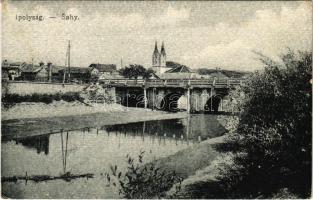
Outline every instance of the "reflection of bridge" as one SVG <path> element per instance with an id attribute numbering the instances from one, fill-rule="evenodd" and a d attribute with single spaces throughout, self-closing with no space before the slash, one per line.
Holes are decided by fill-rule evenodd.
<path id="1" fill-rule="evenodd" d="M 163 79 L 141 80 L 127 79 L 111 79 L 101 80 L 100 83 L 106 86 L 110 86 L 115 89 L 114 92 L 116 96 L 116 102 L 120 103 L 125 106 L 136 107 L 140 107 L 170 111 L 178 111 L 178 102 L 181 97 L 184 97 L 186 105 L 186 109 L 188 113 L 193 112 L 206 112 L 204 111 L 212 112 L 225 111 L 229 110 L 225 106 L 225 101 L 228 101 L 227 95 L 229 94 L 229 91 L 244 83 L 244 79 L 236 79 L 231 79 Z"/>

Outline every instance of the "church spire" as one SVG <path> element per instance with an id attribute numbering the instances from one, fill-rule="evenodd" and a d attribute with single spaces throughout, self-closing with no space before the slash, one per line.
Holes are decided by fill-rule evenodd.
<path id="1" fill-rule="evenodd" d="M 164 46 L 164 42 L 162 41 L 161 51 L 161 55 L 166 55 Z"/>
<path id="2" fill-rule="evenodd" d="M 158 53 L 157 41 L 155 41 L 155 46 L 154 53 Z"/>
<path id="3" fill-rule="evenodd" d="M 160 54 L 158 50 L 157 44 L 157 40 L 155 43 L 155 47 L 154 51 L 152 55 L 152 66 L 155 67 L 159 67 L 160 65 Z"/>

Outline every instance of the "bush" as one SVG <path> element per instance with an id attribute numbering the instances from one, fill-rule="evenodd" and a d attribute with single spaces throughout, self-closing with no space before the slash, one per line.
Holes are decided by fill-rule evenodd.
<path id="1" fill-rule="evenodd" d="M 8 93 L 9 91 L 9 84 L 7 80 L 2 79 L 1 88 L 2 86 L 1 93 L 3 99 Z"/>
<path id="2" fill-rule="evenodd" d="M 76 92 L 68 92 L 66 93 L 65 93 L 61 95 L 61 99 L 65 101 L 70 102 L 78 100 L 79 101 L 83 101 L 83 99 L 80 95 L 80 93 Z M 54 100 L 56 100 L 55 98 Z"/>
<path id="3" fill-rule="evenodd" d="M 144 164 L 146 165 L 142 165 L 144 152 L 140 152 L 137 165 L 134 163 L 134 159 L 127 155 L 128 171 L 123 175 L 122 171 L 118 171 L 117 166 L 111 166 L 111 175 L 107 173 L 106 176 L 109 183 L 115 187 L 118 187 L 119 193 L 124 198 L 130 199 L 157 198 L 164 198 L 166 192 L 176 183 L 178 183 L 176 188 L 178 192 L 180 188 L 181 179 L 176 175 L 175 171 L 167 172 L 156 167 L 154 163 Z"/>
<path id="4" fill-rule="evenodd" d="M 58 101 L 63 100 L 69 102 L 77 101 L 81 101 L 85 100 L 81 97 L 79 92 L 69 92 L 65 93 L 47 94 L 40 94 L 36 93 L 29 95 L 10 94 L 6 94 L 2 99 L 3 106 L 6 108 L 8 108 L 16 104 L 16 103 L 29 102 L 42 102 L 48 104 L 53 102 L 54 101 Z"/>
<path id="5" fill-rule="evenodd" d="M 110 93 L 110 89 L 108 86 L 97 84 L 91 84 L 82 91 L 81 95 L 84 99 L 94 103 L 105 103 L 109 104 L 114 103 L 114 98 L 115 98 L 114 94 Z"/>
<path id="6" fill-rule="evenodd" d="M 241 108 L 238 122 L 232 134 L 229 134 L 228 141 L 223 147 L 227 150 L 231 150 L 235 155 L 233 164 L 244 167 L 239 170 L 232 170 L 224 166 L 222 173 L 218 178 L 221 184 L 227 198 L 256 198 L 260 196 L 265 197 L 271 197 L 282 188 L 288 188 L 289 192 L 303 198 L 309 197 L 311 193 L 311 165 L 312 101 L 312 90 L 310 82 L 312 75 L 312 62 L 311 53 L 307 52 L 303 52 L 295 53 L 290 51 L 281 57 L 282 63 L 277 63 L 265 57 L 260 58 L 266 66 L 264 71 L 255 73 L 241 90 L 244 92 L 244 97 L 238 105 Z"/>

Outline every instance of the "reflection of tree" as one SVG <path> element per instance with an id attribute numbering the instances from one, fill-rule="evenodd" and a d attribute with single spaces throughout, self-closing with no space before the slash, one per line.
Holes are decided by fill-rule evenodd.
<path id="1" fill-rule="evenodd" d="M 61 131 L 60 137 L 61 135 L 61 140 L 62 156 L 62 160 L 63 172 L 66 173 L 66 164 L 67 160 L 68 148 L 68 132 L 66 132 L 65 140 L 64 142 L 63 135 L 63 131 Z"/>
<path id="2" fill-rule="evenodd" d="M 26 147 L 30 148 L 31 149 L 36 149 L 38 154 L 39 154 L 42 152 L 43 152 L 47 155 L 49 152 L 49 139 L 50 135 L 44 135 L 40 136 L 35 136 L 23 138 L 17 139 L 16 140 L 17 145 L 19 143 Z"/>

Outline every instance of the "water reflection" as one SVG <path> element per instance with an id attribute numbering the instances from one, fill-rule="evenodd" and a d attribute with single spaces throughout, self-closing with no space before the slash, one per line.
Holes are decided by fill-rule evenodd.
<path id="1" fill-rule="evenodd" d="M 17 145 L 18 144 L 22 144 L 22 145 L 31 149 L 35 149 L 39 155 L 42 151 L 43 152 L 46 154 L 50 153 L 49 152 L 49 139 L 50 135 L 43 135 L 41 136 L 35 136 L 23 138 L 15 139 Z"/>
<path id="2" fill-rule="evenodd" d="M 110 132 L 116 132 L 124 134 L 132 134 L 146 136 L 144 135 L 157 136 L 161 136 L 169 138 L 179 138 L 189 140 L 198 140 L 199 136 L 200 136 L 202 140 L 219 136 L 226 131 L 217 121 L 215 116 L 203 115 L 191 115 L 184 119 L 173 119 L 167 120 L 149 121 L 132 123 L 115 125 L 105 126 L 100 129 Z"/>
<path id="3" fill-rule="evenodd" d="M 61 131 L 60 136 L 61 136 L 61 140 L 62 154 L 62 158 L 63 164 L 62 162 L 63 168 L 63 173 L 66 173 L 66 166 L 67 156 L 68 150 L 67 152 L 68 147 L 67 149 L 68 145 L 68 138 L 69 132 L 66 132 L 65 144 L 64 146 L 63 131 Z"/>
<path id="4" fill-rule="evenodd" d="M 95 128 L 96 130 L 96 135 L 98 135 L 100 130 L 107 133 L 108 137 L 110 134 L 121 135 L 125 138 L 130 137 L 140 136 L 143 142 L 145 141 L 145 137 L 149 137 L 154 144 L 157 140 L 160 146 L 162 140 L 164 145 L 168 139 L 172 139 L 176 141 L 181 140 L 185 140 L 188 144 L 190 139 L 192 142 L 199 141 L 219 136 L 225 132 L 225 129 L 216 120 L 215 116 L 203 115 L 191 115 L 184 119 L 175 119 L 163 120 L 147 121 L 124 124 L 110 125 Z M 26 147 L 35 150 L 39 154 L 42 152 L 49 155 L 49 142 L 50 134 L 43 135 L 12 139 L 18 144 L 21 144 Z M 59 133 L 53 133 L 56 134 L 60 134 L 61 141 L 62 155 L 65 164 L 66 162 L 69 132 L 80 131 L 85 137 L 85 133 L 90 133 L 93 128 L 87 127 L 79 130 L 66 131 L 60 130 Z M 10 140 L 4 140 L 5 142 Z"/>
<path id="5" fill-rule="evenodd" d="M 106 188 L 104 181 L 100 174 L 109 170 L 109 166 L 116 164 L 122 169 L 127 168 L 125 155 L 128 154 L 133 157 L 137 156 L 140 150 L 145 151 L 144 162 L 149 162 L 155 159 L 172 155 L 179 151 L 184 149 L 193 144 L 205 139 L 215 137 L 223 134 L 226 130 L 216 121 L 216 116 L 202 115 L 192 115 L 185 119 L 180 119 L 149 121 L 115 125 L 108 125 L 100 127 L 87 127 L 82 129 L 69 131 L 61 130 L 57 133 L 44 135 L 21 138 L 13 138 L 2 140 L 2 155 L 1 160 L 2 165 L 1 170 L 2 176 L 14 176 L 25 175 L 26 171 L 29 175 L 46 175 L 57 176 L 66 172 L 70 172 L 74 174 L 80 174 L 91 173 L 95 174 L 95 178 L 87 180 L 76 180 L 67 184 L 62 183 L 62 181 L 51 181 L 43 183 L 33 183 L 29 182 L 27 185 L 18 183 L 2 183 L 3 189 L 9 197 L 18 197 L 15 191 L 20 191 L 19 195 L 24 198 L 43 198 L 47 193 L 52 198 L 87 198 L 91 196 L 95 198 L 117 198 L 110 189 Z M 62 194 L 57 192 L 67 190 Z"/>

